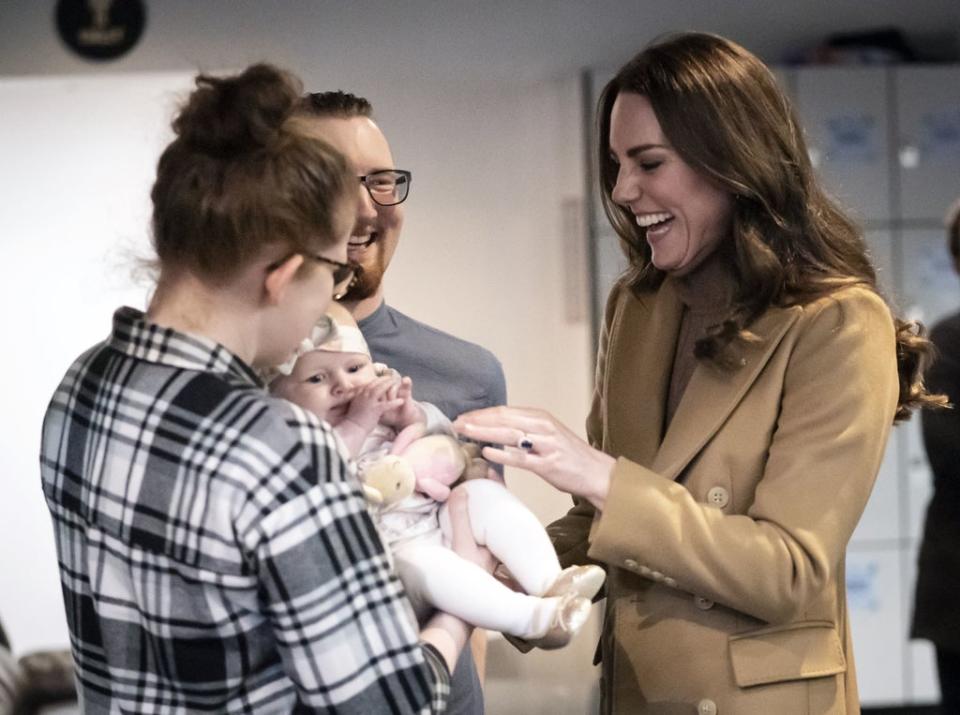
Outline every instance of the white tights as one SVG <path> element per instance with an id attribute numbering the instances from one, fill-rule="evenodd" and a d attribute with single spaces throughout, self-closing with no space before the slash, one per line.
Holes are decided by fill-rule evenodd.
<path id="1" fill-rule="evenodd" d="M 543 527 L 532 513 L 500 483 L 485 479 L 470 480 L 459 487 L 468 490 L 468 510 L 474 538 L 478 544 L 486 546 L 507 568 L 526 593 L 515 592 L 478 566 L 460 557 L 449 548 L 451 529 L 446 506 L 441 507 L 439 517 L 441 531 L 394 545 L 393 552 L 398 572 L 419 614 L 426 604 L 456 616 L 476 626 L 528 639 L 542 636 L 553 621 L 560 599 L 539 597 L 553 584 L 561 570 L 556 554 Z"/>

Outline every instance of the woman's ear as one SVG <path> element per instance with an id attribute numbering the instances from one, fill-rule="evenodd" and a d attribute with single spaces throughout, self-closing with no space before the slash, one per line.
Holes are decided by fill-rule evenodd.
<path id="1" fill-rule="evenodd" d="M 274 267 L 269 269 L 264 280 L 264 294 L 269 305 L 275 305 L 280 302 L 287 288 L 295 279 L 298 270 L 304 262 L 304 257 L 300 254 L 294 254 Z"/>

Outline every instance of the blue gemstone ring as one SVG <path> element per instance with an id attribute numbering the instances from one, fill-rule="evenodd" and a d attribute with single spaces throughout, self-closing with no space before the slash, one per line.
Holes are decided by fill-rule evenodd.
<path id="1" fill-rule="evenodd" d="M 525 433 L 517 440 L 517 447 L 521 449 L 529 451 L 533 449 L 533 444 L 529 437 Z"/>

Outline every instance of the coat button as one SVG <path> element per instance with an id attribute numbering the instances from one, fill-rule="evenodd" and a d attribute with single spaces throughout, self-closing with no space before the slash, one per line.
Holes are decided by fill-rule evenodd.
<path id="1" fill-rule="evenodd" d="M 729 503 L 729 492 L 723 487 L 719 486 L 715 486 L 708 491 L 707 496 L 707 503 L 712 506 L 715 506 L 722 509 Z"/>
<path id="2" fill-rule="evenodd" d="M 716 703 L 709 699 L 702 699 L 697 706 L 697 711 L 698 715 L 717 715 L 718 711 Z"/>
<path id="3" fill-rule="evenodd" d="M 696 607 L 702 610 L 708 610 L 714 606 L 714 601 L 704 597 L 700 596 L 694 596 L 694 602 Z"/>
<path id="4" fill-rule="evenodd" d="M 638 569 L 638 563 L 633 559 L 628 558 L 624 560 L 624 565 L 627 569 L 635 571 Z"/>

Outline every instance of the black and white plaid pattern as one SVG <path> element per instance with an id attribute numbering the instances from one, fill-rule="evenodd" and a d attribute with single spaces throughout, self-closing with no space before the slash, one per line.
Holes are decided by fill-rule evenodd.
<path id="1" fill-rule="evenodd" d="M 78 358 L 53 396 L 44 421 L 41 454 L 43 489 L 53 517 L 63 591 L 84 712 L 184 713 L 197 711 L 260 712 L 410 713 L 443 711 L 450 677 L 436 650 L 421 646 L 410 608 L 368 514 L 355 475 L 340 454 L 331 429 L 304 410 L 266 394 L 252 369 L 215 342 L 152 325 L 137 310 L 118 309 L 111 337 Z"/>

